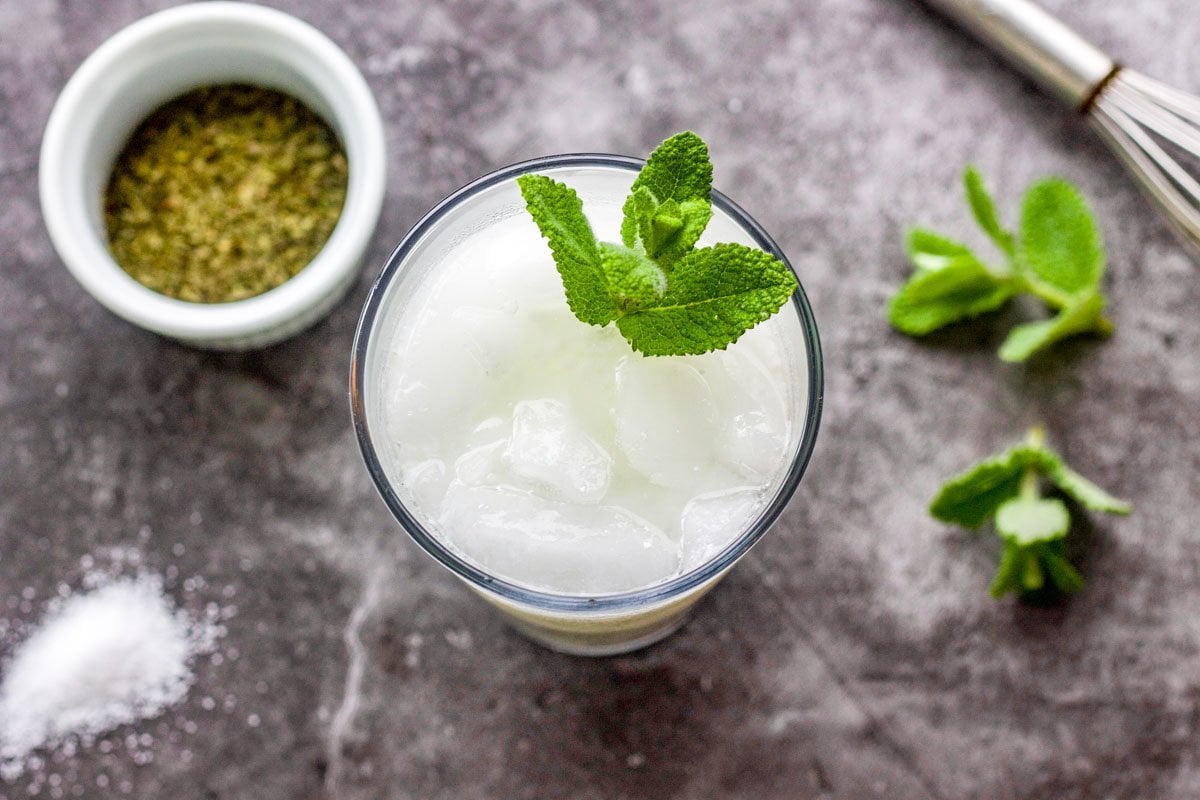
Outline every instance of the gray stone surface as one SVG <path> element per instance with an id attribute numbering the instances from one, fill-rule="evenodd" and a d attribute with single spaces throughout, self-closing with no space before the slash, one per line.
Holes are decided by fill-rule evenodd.
<path id="1" fill-rule="evenodd" d="M 284 800 L 458 798 L 1186 798 L 1200 796 L 1200 552 L 1195 544 L 1200 478 L 1200 288 L 1195 267 L 1088 129 L 908 0 L 747 0 L 743 2 L 297 2 L 280 4 L 328 32 L 365 71 L 389 124 L 390 193 L 368 267 L 354 293 L 318 328 L 264 352 L 234 356 L 197 353 L 140 331 L 107 314 L 74 283 L 53 252 L 40 220 L 36 191 L 36 147 L 54 96 L 85 55 L 121 26 L 163 4 L 133 0 L 0 0 L 0 593 L 1 659 L 61 587 L 76 587 L 87 565 L 167 574 L 175 599 L 196 610 L 215 602 L 230 615 L 218 656 L 200 661 L 197 684 L 181 707 L 135 730 L 152 734 L 153 763 L 136 766 L 122 747 L 128 732 L 0 788 L 0 795 Z M 508 162 L 550 152 L 597 150 L 638 154 L 684 126 L 702 131 L 715 152 L 719 184 L 775 234 L 798 268 L 822 325 L 828 378 L 822 438 L 805 482 L 784 520 L 703 604 L 692 624 L 667 642 L 631 657 L 589 661 L 554 655 L 520 639 L 399 534 L 368 482 L 349 427 L 345 380 L 352 331 L 367 285 L 389 249 L 424 210 L 465 180 Z M 981 165 L 1010 213 L 1028 180 L 1053 171 L 1079 183 L 1096 206 L 1109 241 L 1114 339 L 1072 343 L 1023 368 L 996 360 L 1002 325 L 975 323 L 919 343 L 891 333 L 880 307 L 907 271 L 898 242 L 904 226 L 918 221 L 954 232 L 970 228 L 955 181 L 968 160 Z M 1086 591 L 1049 609 L 989 600 L 985 590 L 996 559 L 994 543 L 933 523 L 923 508 L 939 480 L 1041 420 L 1074 463 L 1139 507 L 1129 520 L 1096 519 L 1081 534 Z M 1200 19 L 1189 0 L 1051 2 L 1054 9 L 1127 62 L 1181 86 L 1200 89 Z"/>

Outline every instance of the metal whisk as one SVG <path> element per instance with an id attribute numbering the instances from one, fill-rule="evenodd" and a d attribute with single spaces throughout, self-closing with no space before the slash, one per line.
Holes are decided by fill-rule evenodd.
<path id="1" fill-rule="evenodd" d="M 924 0 L 972 33 L 1073 108 L 1086 115 L 1149 195 L 1188 241 L 1200 248 L 1200 181 L 1167 149 L 1172 146 L 1192 158 L 1200 159 L 1200 99 L 1122 66 L 1029 0 Z"/>

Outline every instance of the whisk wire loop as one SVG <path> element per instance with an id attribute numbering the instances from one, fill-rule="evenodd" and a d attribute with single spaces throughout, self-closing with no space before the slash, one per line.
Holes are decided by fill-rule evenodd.
<path id="1" fill-rule="evenodd" d="M 1200 181 L 1155 139 L 1155 135 L 1200 161 L 1200 100 L 1131 70 L 1122 70 L 1106 88 L 1091 109 L 1090 116 L 1106 140 L 1152 198 L 1167 214 L 1176 227 L 1191 242 L 1200 248 Z"/>

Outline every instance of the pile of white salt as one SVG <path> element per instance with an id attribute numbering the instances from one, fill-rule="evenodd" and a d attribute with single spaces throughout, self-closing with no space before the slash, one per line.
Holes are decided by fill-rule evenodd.
<path id="1" fill-rule="evenodd" d="M 155 716 L 184 697 L 192 680 L 189 662 L 204 644 L 202 632 L 163 594 L 162 581 L 154 575 L 113 581 L 84 594 L 73 595 L 52 611 L 14 653 L 0 673 L 0 772 L 19 772 L 21 762 L 35 749 L 73 738 L 86 742 L 118 726 Z"/>

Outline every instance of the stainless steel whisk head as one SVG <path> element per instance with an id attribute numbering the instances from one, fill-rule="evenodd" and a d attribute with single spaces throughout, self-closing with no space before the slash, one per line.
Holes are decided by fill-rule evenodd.
<path id="1" fill-rule="evenodd" d="M 1196 158 L 1200 158 L 1200 99 L 1128 69 L 1119 69 L 1098 95 L 1088 111 L 1092 121 L 1148 193 L 1165 212 L 1183 236 L 1200 249 L 1200 181 L 1164 147 L 1160 139 Z"/>
<path id="2" fill-rule="evenodd" d="M 1182 235 L 1200 251 L 1200 184 L 1195 171 L 1200 162 L 1200 99 L 1116 64 L 1111 58 L 1029 0 L 926 0 L 1000 53 L 1066 103 L 1087 116 L 1145 190 Z"/>

